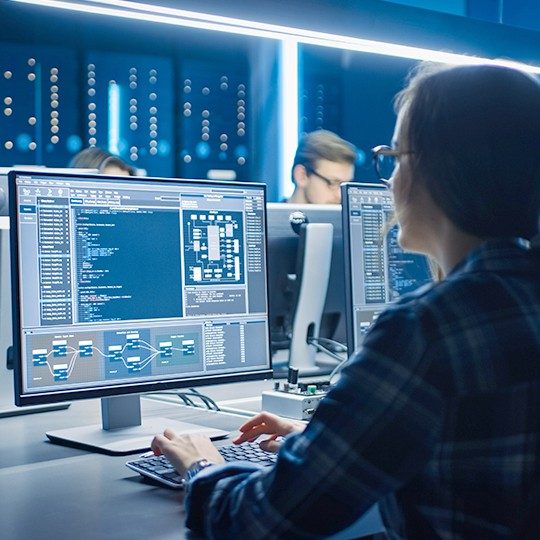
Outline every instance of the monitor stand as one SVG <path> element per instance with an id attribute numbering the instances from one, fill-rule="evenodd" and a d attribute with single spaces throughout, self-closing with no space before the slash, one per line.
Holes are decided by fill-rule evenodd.
<path id="1" fill-rule="evenodd" d="M 117 455 L 128 454 L 148 450 L 154 436 L 163 433 L 164 429 L 168 427 L 181 434 L 203 434 L 213 439 L 228 437 L 228 432 L 222 430 L 159 417 L 150 417 L 141 422 L 141 407 L 139 395 L 129 395 L 101 399 L 102 425 L 95 425 L 78 427 L 47 432 L 47 436 L 52 442 L 63 445 L 73 446 L 103 453 Z"/>
<path id="2" fill-rule="evenodd" d="M 301 225 L 299 250 L 302 255 L 300 279 L 300 289 L 298 294 L 294 318 L 289 353 L 288 367 L 298 368 L 300 376 L 316 376 L 330 373 L 335 366 L 317 366 L 316 361 L 317 348 L 313 345 L 308 343 L 308 338 L 315 338 L 319 336 L 320 323 L 325 303 L 331 266 L 333 233 L 333 225 L 328 223 L 310 223 Z"/>

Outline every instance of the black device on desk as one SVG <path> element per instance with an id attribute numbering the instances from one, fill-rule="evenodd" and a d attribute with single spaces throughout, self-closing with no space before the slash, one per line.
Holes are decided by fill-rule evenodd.
<path id="1" fill-rule="evenodd" d="M 101 397 L 103 426 L 88 426 L 46 433 L 51 441 L 97 449 L 111 453 L 129 453 L 149 448 L 152 436 L 169 426 L 181 432 L 203 432 L 215 437 L 226 436 L 227 432 L 151 417 L 141 425 L 139 393 L 271 377 L 267 306 L 265 185 L 211 181 L 46 173 L 21 171 L 9 173 L 16 405 L 25 405 Z"/>
<path id="2" fill-rule="evenodd" d="M 344 239 L 347 330 L 348 349 L 351 353 L 361 344 L 363 337 L 382 310 L 392 301 L 404 294 L 432 281 L 432 274 L 427 258 L 422 255 L 404 252 L 398 244 L 398 228 L 396 224 L 387 231 L 394 212 L 393 198 L 389 190 L 383 185 L 356 183 L 342 184 L 343 225 Z"/>

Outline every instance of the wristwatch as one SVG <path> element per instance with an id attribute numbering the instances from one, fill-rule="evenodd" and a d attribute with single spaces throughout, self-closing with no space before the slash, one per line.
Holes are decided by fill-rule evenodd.
<path id="1" fill-rule="evenodd" d="M 206 468 L 215 464 L 215 463 L 209 461 L 205 458 L 196 461 L 189 466 L 184 473 L 183 478 L 185 484 L 189 483 L 193 478 L 195 476 L 202 470 Z"/>

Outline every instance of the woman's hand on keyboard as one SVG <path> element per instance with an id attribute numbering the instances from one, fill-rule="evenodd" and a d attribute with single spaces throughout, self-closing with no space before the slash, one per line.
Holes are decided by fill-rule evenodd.
<path id="1" fill-rule="evenodd" d="M 173 465 L 177 472 L 183 475 L 186 469 L 192 464 L 201 459 L 206 459 L 210 462 L 218 464 L 224 462 L 223 458 L 216 448 L 207 436 L 198 434 L 184 435 L 177 435 L 172 429 L 167 428 L 162 435 L 158 435 L 152 440 L 151 448 L 155 455 L 165 455 Z"/>
<path id="2" fill-rule="evenodd" d="M 305 423 L 289 419 L 282 418 L 276 415 L 265 412 L 261 412 L 242 425 L 239 429 L 241 433 L 237 438 L 233 440 L 233 443 L 238 444 L 245 442 L 252 442 L 262 435 L 271 435 L 266 439 L 260 442 L 261 449 L 272 452 L 278 452 L 281 443 L 276 439 L 294 432 L 299 432 L 303 431 L 306 425 Z"/>

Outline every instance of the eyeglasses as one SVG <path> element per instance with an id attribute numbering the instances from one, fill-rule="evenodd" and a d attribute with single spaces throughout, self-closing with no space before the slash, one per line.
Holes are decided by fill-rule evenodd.
<path id="1" fill-rule="evenodd" d="M 372 157 L 375 170 L 379 180 L 387 187 L 390 187 L 390 179 L 398 161 L 400 156 L 415 153 L 412 151 L 400 151 L 392 148 L 386 145 L 380 145 L 372 148 Z"/>
<path id="2" fill-rule="evenodd" d="M 353 179 L 344 181 L 327 178 L 326 176 L 322 175 L 315 170 L 308 166 L 304 166 L 308 175 L 312 175 L 316 176 L 325 182 L 327 186 L 331 189 L 340 189 L 341 184 L 352 180 Z"/>

